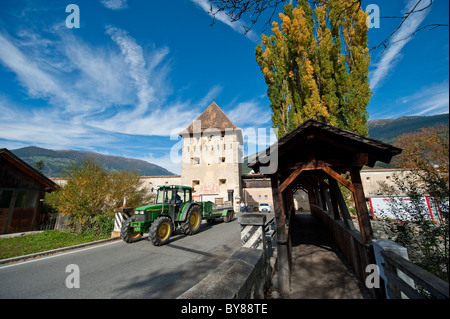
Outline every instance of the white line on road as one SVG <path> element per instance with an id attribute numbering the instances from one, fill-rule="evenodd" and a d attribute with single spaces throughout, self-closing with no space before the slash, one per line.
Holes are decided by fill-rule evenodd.
<path id="1" fill-rule="evenodd" d="M 62 253 L 56 253 L 53 255 L 48 256 L 44 257 L 37 257 L 30 260 L 25 261 L 7 265 L 4 266 L 0 266 L 0 270 L 12 267 L 26 264 L 34 262 L 40 261 L 57 257 L 75 253 L 84 251 L 92 249 L 106 246 L 122 242 L 123 241 L 115 241 L 108 243 L 104 244 L 96 245 L 89 247 L 74 250 Z"/>

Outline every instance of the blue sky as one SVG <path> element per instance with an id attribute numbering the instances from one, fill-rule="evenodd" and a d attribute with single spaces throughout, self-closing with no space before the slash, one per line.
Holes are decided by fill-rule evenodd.
<path id="1" fill-rule="evenodd" d="M 248 35 L 243 35 L 241 22 L 232 23 L 223 15 L 217 17 L 213 27 L 207 0 L 168 0 L 164 1 L 122 0 L 0 0 L 0 146 L 12 149 L 31 145 L 54 149 L 76 149 L 141 159 L 158 164 L 176 173 L 180 173 L 181 164 L 172 157 L 181 145 L 177 133 L 184 129 L 214 100 L 236 125 L 246 130 L 271 127 L 269 103 L 266 93 L 267 87 L 254 55 L 255 47 L 261 40 L 262 26 L 258 24 Z M 370 119 L 389 118 L 410 115 L 431 115 L 449 112 L 449 52 L 448 27 L 421 31 L 404 41 L 398 41 L 427 24 L 434 23 L 448 24 L 449 1 L 435 0 L 431 9 L 412 15 L 392 40 L 397 42 L 386 47 L 373 50 L 370 74 L 373 96 L 368 108 Z M 397 16 L 405 12 L 414 0 L 374 1 L 363 1 L 363 7 L 373 3 L 379 6 L 381 16 Z M 370 48 L 380 43 L 400 24 L 398 19 L 381 19 L 379 28 L 370 28 L 369 33 Z M 80 28 L 66 28 L 66 6 L 72 3 L 78 5 L 80 12 Z"/>

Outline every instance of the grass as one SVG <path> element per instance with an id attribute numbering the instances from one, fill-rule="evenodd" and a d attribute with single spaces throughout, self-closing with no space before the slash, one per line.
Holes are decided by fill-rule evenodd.
<path id="1" fill-rule="evenodd" d="M 81 235 L 70 233 L 54 230 L 48 230 L 41 233 L 11 238 L 4 238 L 0 239 L 0 259 L 4 259 L 51 250 L 90 242 L 103 239 L 109 238 L 109 236 Z"/>

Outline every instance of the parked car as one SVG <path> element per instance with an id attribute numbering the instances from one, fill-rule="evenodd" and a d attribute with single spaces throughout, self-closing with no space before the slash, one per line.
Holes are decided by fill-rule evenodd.
<path id="1" fill-rule="evenodd" d="M 265 203 L 261 203 L 259 206 L 259 211 L 260 213 L 265 212 L 263 213 L 268 213 L 270 212 L 270 208 L 269 204 Z"/>

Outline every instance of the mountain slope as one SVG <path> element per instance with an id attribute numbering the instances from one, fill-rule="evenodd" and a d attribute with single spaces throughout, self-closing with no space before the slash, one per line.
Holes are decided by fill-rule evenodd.
<path id="1" fill-rule="evenodd" d="M 71 163 L 79 163 L 88 159 L 92 159 L 104 168 L 108 170 L 133 170 L 144 176 L 167 175 L 172 175 L 174 174 L 164 168 L 154 164 L 141 160 L 109 155 L 103 155 L 98 153 L 85 151 L 63 150 L 51 150 L 32 146 L 10 151 L 30 165 L 36 168 L 36 162 L 43 161 L 46 166 L 42 169 L 42 173 L 50 177 L 61 177 L 68 168 L 70 168 Z"/>
<path id="2" fill-rule="evenodd" d="M 382 119 L 372 120 L 368 122 L 369 132 L 369 137 L 391 144 L 394 143 L 396 138 L 403 134 L 408 133 L 417 132 L 422 128 L 429 128 L 438 125 L 442 125 L 448 129 L 449 123 L 449 113 L 432 116 L 407 116 L 394 119 Z"/>

